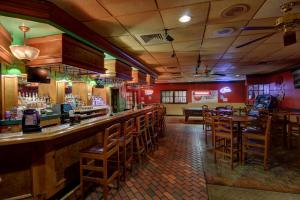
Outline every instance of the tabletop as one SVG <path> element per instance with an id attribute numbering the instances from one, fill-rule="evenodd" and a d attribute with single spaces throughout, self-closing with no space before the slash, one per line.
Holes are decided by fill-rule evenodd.
<path id="1" fill-rule="evenodd" d="M 232 116 L 231 115 L 232 121 L 237 122 L 250 122 L 256 120 L 256 118 L 252 116 L 234 116 L 236 115 Z"/>

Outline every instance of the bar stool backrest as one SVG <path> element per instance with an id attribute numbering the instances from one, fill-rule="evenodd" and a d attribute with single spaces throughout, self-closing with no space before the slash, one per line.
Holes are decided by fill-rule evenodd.
<path id="1" fill-rule="evenodd" d="M 152 112 L 148 112 L 146 115 L 146 126 L 148 127 L 153 126 L 153 113 Z"/>
<path id="2" fill-rule="evenodd" d="M 115 124 L 105 129 L 104 139 L 104 143 L 103 147 L 104 152 L 108 152 L 112 151 L 116 148 L 118 148 L 118 141 L 120 134 L 121 126 L 118 122 L 118 124 Z"/>
<path id="3" fill-rule="evenodd" d="M 124 137 L 127 138 L 131 136 L 134 129 L 135 124 L 134 122 L 134 118 L 132 118 L 130 119 L 126 121 L 125 121 L 123 129 L 124 129 Z"/>
<path id="4" fill-rule="evenodd" d="M 137 132 L 145 131 L 146 127 L 146 119 L 145 115 L 141 115 L 136 118 L 137 124 Z"/>
<path id="5" fill-rule="evenodd" d="M 154 125 L 157 125 L 158 121 L 158 116 L 159 118 L 158 114 L 158 110 L 157 109 L 153 111 L 153 121 Z"/>

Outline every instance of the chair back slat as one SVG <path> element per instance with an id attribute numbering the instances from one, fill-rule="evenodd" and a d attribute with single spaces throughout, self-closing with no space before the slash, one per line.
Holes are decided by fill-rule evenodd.
<path id="1" fill-rule="evenodd" d="M 137 131 L 140 132 L 145 130 L 146 128 L 146 119 L 145 115 L 141 115 L 136 118 L 137 127 Z"/>
<path id="2" fill-rule="evenodd" d="M 132 135 L 132 131 L 134 130 L 135 125 L 134 118 L 132 118 L 126 121 L 125 122 L 123 128 L 124 132 L 124 136 L 126 137 Z"/>
<path id="3" fill-rule="evenodd" d="M 232 135 L 233 133 L 233 122 L 231 118 L 225 117 L 215 117 L 214 120 L 213 124 L 214 128 L 214 132 L 216 135 L 219 134 L 225 134 Z"/>
<path id="4" fill-rule="evenodd" d="M 103 148 L 104 146 L 104 152 L 108 152 L 109 151 L 118 145 L 118 141 L 117 141 L 119 138 L 121 129 L 121 125 L 118 123 L 119 124 L 115 124 L 105 129 L 104 139 L 104 143 Z"/>
<path id="5" fill-rule="evenodd" d="M 146 115 L 146 126 L 149 127 L 153 125 L 153 113 L 152 112 L 148 112 Z"/>

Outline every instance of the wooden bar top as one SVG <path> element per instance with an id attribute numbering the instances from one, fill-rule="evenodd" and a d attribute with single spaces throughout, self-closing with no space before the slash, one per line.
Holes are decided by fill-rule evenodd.
<path id="1" fill-rule="evenodd" d="M 65 124 L 55 126 L 46 128 L 43 128 L 41 132 L 32 133 L 28 134 L 29 133 L 23 134 L 22 132 L 12 133 L 4 133 L 0 135 L 0 146 L 20 144 L 34 142 L 45 141 L 52 140 L 78 132 L 87 129 L 115 121 L 121 120 L 121 119 L 126 117 L 127 120 L 129 116 L 135 117 L 134 116 L 144 112 L 146 112 L 154 108 L 153 106 L 148 106 L 142 109 L 126 111 L 116 114 L 113 116 L 104 116 L 83 120 L 78 124 L 75 125 Z"/>

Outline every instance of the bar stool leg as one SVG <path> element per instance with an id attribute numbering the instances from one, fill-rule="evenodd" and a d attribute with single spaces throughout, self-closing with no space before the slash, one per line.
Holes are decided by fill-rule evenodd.
<path id="1" fill-rule="evenodd" d="M 103 171 L 104 175 L 104 179 L 103 190 L 103 199 L 105 200 L 109 199 L 107 198 L 108 194 L 108 189 L 107 176 L 108 178 L 107 169 L 107 161 L 105 158 L 103 161 L 104 169 L 104 173 Z"/>
<path id="2" fill-rule="evenodd" d="M 83 177 L 82 179 L 83 175 L 83 173 L 82 169 L 83 171 L 82 167 L 83 161 L 81 157 L 80 159 L 80 184 L 81 198 L 83 200 L 84 198 L 84 194 L 83 181 Z"/>

